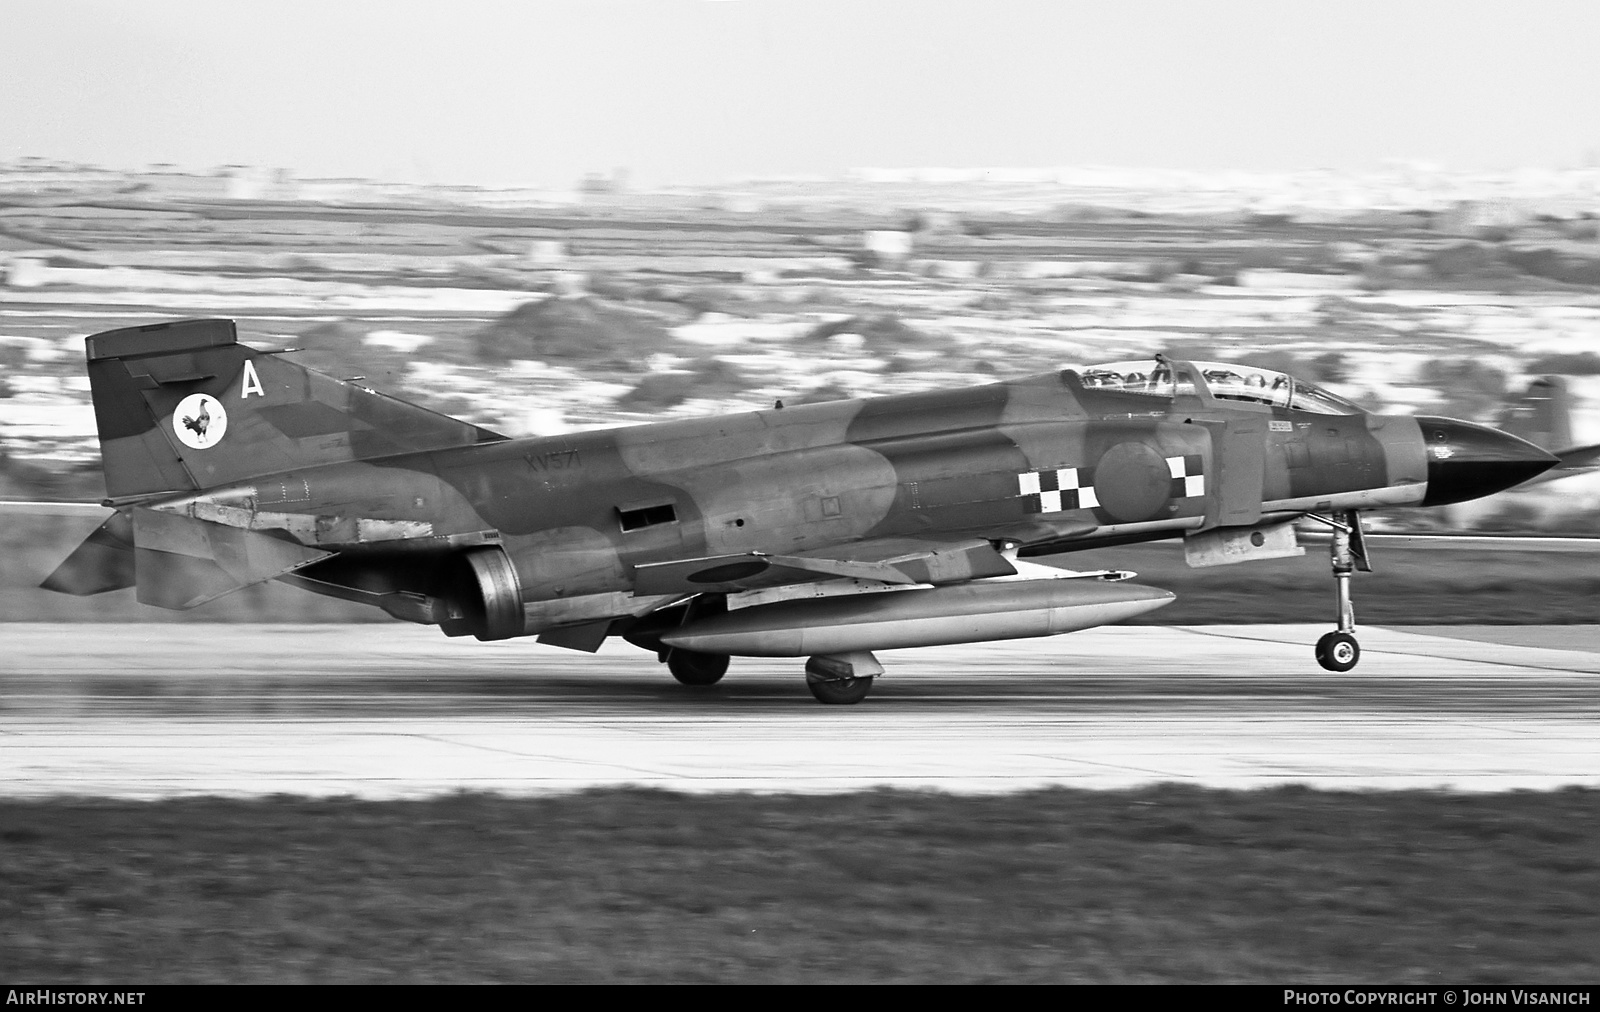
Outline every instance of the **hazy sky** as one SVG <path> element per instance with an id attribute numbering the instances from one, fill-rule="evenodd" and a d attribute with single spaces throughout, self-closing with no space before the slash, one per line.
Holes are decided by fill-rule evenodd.
<path id="1" fill-rule="evenodd" d="M 1572 166 L 1600 158 L 1600 1 L 1311 2 L 1307 0 L 982 0 L 552 0 L 413 2 L 0 0 L 0 160 L 33 154 L 127 168 L 165 161 L 196 169 L 231 163 L 292 167 L 300 175 L 351 175 L 434 182 L 569 184 L 584 172 L 626 166 L 638 182 L 707 181 L 747 175 L 832 174 L 853 166 L 1041 166 L 1092 164 L 1209 169 L 1369 168 L 1391 158 L 1420 159 L 1457 167 Z"/>

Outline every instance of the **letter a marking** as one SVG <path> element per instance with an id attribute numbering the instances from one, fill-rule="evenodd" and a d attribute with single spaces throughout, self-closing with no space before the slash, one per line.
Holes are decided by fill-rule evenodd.
<path id="1" fill-rule="evenodd" d="M 264 398 L 264 390 L 252 361 L 247 359 L 244 364 L 244 368 L 241 392 L 241 399 L 245 399 L 253 393 Z"/>

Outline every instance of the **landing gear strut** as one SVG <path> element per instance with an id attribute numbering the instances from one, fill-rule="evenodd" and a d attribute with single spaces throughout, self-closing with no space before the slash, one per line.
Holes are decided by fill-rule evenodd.
<path id="1" fill-rule="evenodd" d="M 1350 584 L 1353 573 L 1358 569 L 1364 572 L 1371 572 L 1358 512 L 1351 510 L 1339 514 L 1336 520 L 1310 514 L 1315 519 L 1328 524 L 1333 532 L 1330 553 L 1331 568 L 1336 585 L 1337 629 L 1320 638 L 1314 650 L 1319 664 L 1328 671 L 1345 672 L 1354 668 L 1360 659 L 1360 646 L 1354 635 L 1355 624 Z"/>

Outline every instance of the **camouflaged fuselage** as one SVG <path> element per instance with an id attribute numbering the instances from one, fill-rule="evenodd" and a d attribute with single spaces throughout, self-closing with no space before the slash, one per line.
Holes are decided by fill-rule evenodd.
<path id="1" fill-rule="evenodd" d="M 981 387 L 818 404 L 403 454 L 294 469 L 176 498 L 161 507 L 204 519 L 229 515 L 258 529 L 278 528 L 345 559 L 320 569 L 343 583 L 354 562 L 422 544 L 501 544 L 514 566 L 527 612 L 527 631 L 648 611 L 662 600 L 634 596 L 637 566 L 748 553 L 799 554 L 877 538 L 982 538 L 1019 545 L 1024 554 L 1076 550 L 1300 512 L 1414 504 L 1425 494 L 1427 466 L 1415 420 L 1371 415 L 1326 415 L 1192 397 L 1161 397 L 1082 387 L 1076 372 L 1065 371 Z"/>
<path id="2" fill-rule="evenodd" d="M 184 610 L 269 579 L 377 607 L 396 617 L 487 640 L 538 633 L 541 642 L 588 651 L 615 635 L 657 653 L 681 682 L 709 686 L 724 674 L 729 656 L 807 656 L 807 682 L 822 702 L 857 702 L 882 668 L 871 650 L 1056 634 L 1124 620 L 1166 605 L 1171 593 L 1125 582 L 1126 572 L 1072 572 L 1019 558 L 1181 536 L 1189 565 L 1210 566 L 1301 554 L 1292 521 L 1310 513 L 1331 527 L 1339 628 L 1317 644 L 1319 664 L 1347 671 L 1358 657 L 1348 580 L 1366 561 L 1360 509 L 1459 502 L 1519 484 L 1557 462 L 1524 440 L 1467 421 L 1376 416 L 1287 375 L 1246 366 L 1169 360 L 1115 363 L 962 389 L 801 406 L 532 439 L 511 439 L 240 344 L 231 320 L 187 320 L 96 334 L 87 339 L 88 365 L 112 514 L 42 584 L 80 596 L 136 586 L 139 602 Z"/>

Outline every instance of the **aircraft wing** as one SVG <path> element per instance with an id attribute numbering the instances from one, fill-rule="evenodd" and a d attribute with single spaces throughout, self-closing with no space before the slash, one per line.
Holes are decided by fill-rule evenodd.
<path id="1" fill-rule="evenodd" d="M 1012 575 L 1017 571 L 985 538 L 930 540 L 904 537 L 870 539 L 846 545 L 789 554 L 769 554 L 758 551 L 646 564 L 635 567 L 635 597 L 704 592 L 727 593 L 839 578 L 905 585 L 951 583 L 991 576 Z"/>
<path id="2" fill-rule="evenodd" d="M 12 513 L 29 516 L 60 516 L 107 517 L 114 511 L 98 502 L 78 501 L 46 501 L 0 500 L 0 513 Z"/>
<path id="3" fill-rule="evenodd" d="M 991 541 L 1010 541 L 1029 548 L 1077 539 L 1094 532 L 1099 526 L 1092 521 L 1071 517 L 1045 518 L 1035 516 L 1023 521 L 1000 525 L 988 525 L 968 531 Z"/>
<path id="4" fill-rule="evenodd" d="M 1022 548 L 1021 554 L 1031 556 L 1069 551 L 1076 547 L 1075 542 L 1098 530 L 1098 525 L 1090 521 L 1074 518 L 1034 519 L 1009 525 L 985 528 L 980 532 L 992 541 L 1012 541 Z"/>
<path id="5" fill-rule="evenodd" d="M 1559 460 L 1557 465 L 1534 479 L 1534 483 L 1555 480 L 1600 469 L 1600 443 L 1586 446 L 1575 447 L 1555 452 Z"/>

